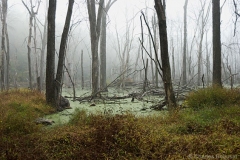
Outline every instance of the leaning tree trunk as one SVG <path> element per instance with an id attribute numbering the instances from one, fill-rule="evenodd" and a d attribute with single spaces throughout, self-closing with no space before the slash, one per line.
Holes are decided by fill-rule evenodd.
<path id="1" fill-rule="evenodd" d="M 60 93 L 62 86 L 63 69 L 64 65 L 66 50 L 67 45 L 66 45 L 68 37 L 69 27 L 70 29 L 70 24 L 72 13 L 73 6 L 74 2 L 74 0 L 69 0 L 69 2 L 67 14 L 63 31 L 61 39 L 59 54 L 58 66 L 57 70 L 55 86 L 56 92 L 55 90 L 56 98 L 56 103 L 57 107 L 59 107 L 60 99 Z"/>
<path id="2" fill-rule="evenodd" d="M 163 5 L 161 1 L 162 0 L 155 0 L 155 8 L 157 13 L 159 24 L 160 43 L 161 52 L 162 68 L 162 76 L 165 90 L 166 98 L 167 103 L 170 110 L 176 108 L 176 102 L 175 95 L 173 89 L 171 75 L 171 70 L 169 61 L 168 48 L 167 29 L 166 21 L 165 10 L 163 6 L 165 3 L 165 1 L 163 0 Z"/>

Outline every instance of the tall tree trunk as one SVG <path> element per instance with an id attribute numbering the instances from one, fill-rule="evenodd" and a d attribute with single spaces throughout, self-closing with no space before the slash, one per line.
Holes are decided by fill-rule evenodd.
<path id="1" fill-rule="evenodd" d="M 176 75 L 175 70 L 175 57 L 174 52 L 173 39 L 172 40 L 172 78 L 174 81 L 175 77 L 175 73 Z"/>
<path id="2" fill-rule="evenodd" d="M 2 39 L 1 48 L 1 57 L 0 61 L 1 61 L 0 65 L 1 73 L 1 90 L 2 92 L 5 88 L 5 82 L 6 78 L 5 71 L 5 60 L 7 57 L 8 56 L 6 52 L 9 50 L 6 51 L 6 45 L 5 41 L 8 37 L 6 33 L 7 29 L 6 27 L 7 27 L 6 21 L 7 13 L 8 1 L 6 0 L 2 0 L 1 11 L 2 30 L 2 37 L 1 41 Z M 8 46 L 9 48 L 9 43 Z"/>
<path id="3" fill-rule="evenodd" d="M 144 75 L 145 75 L 144 78 L 143 88 L 143 92 L 146 92 L 146 90 L 148 82 L 147 76 L 148 72 L 148 60 L 147 58 L 146 63 L 144 70 L 145 70 Z"/>
<path id="4" fill-rule="evenodd" d="M 66 50 L 67 45 L 66 45 L 68 37 L 69 30 L 70 24 L 72 13 L 73 6 L 74 2 L 74 0 L 69 0 L 68 8 L 67 13 L 67 14 L 63 31 L 61 39 L 59 54 L 58 66 L 57 70 L 55 86 L 56 88 L 56 103 L 59 108 L 60 98 L 60 92 L 62 88 L 62 84 L 63 70 L 65 58 Z"/>
<path id="5" fill-rule="evenodd" d="M 29 32 L 28 41 L 27 48 L 28 50 L 27 54 L 28 58 L 28 64 L 29 80 L 29 88 L 32 90 L 33 89 L 32 84 L 32 78 L 31 63 L 31 46 L 32 48 L 31 44 L 32 34 L 33 19 L 32 15 L 30 15 L 29 22 Z"/>
<path id="6" fill-rule="evenodd" d="M 33 34 L 34 32 L 33 37 L 34 50 L 35 64 L 35 72 L 36 84 L 38 85 L 34 86 L 38 89 L 36 90 L 39 90 L 40 86 L 38 78 L 39 76 L 39 67 L 38 60 L 39 58 L 37 52 L 37 29 L 36 18 L 34 15 L 34 20 L 33 27 L 34 31 Z"/>
<path id="7" fill-rule="evenodd" d="M 210 75 L 209 77 L 210 73 L 210 63 L 209 58 L 208 47 L 207 34 L 206 32 L 206 43 L 205 41 L 206 45 L 206 69 L 207 79 L 207 83 L 205 84 L 209 85 L 210 79 Z"/>
<path id="8" fill-rule="evenodd" d="M 200 86 L 201 84 L 202 70 L 202 45 L 204 33 L 204 31 L 201 31 L 199 47 L 198 54 L 198 74 L 197 85 Z"/>
<path id="9" fill-rule="evenodd" d="M 56 107 L 56 101 L 54 83 L 55 65 L 55 24 L 56 6 L 56 0 L 49 0 L 48 17 L 48 29 L 47 44 L 47 48 L 46 67 L 46 102 L 54 107 Z"/>
<path id="10" fill-rule="evenodd" d="M 106 20 L 106 14 L 107 14 L 104 10 L 102 17 L 102 25 L 101 29 L 102 29 L 101 33 L 100 50 L 100 62 L 101 60 L 100 67 L 100 89 L 103 91 L 107 91 L 106 84 L 106 25 L 107 27 Z M 105 4 L 103 4 L 103 8 L 105 8 Z"/>
<path id="11" fill-rule="evenodd" d="M 175 95 L 173 89 L 171 77 L 171 70 L 169 61 L 168 48 L 167 29 L 165 12 L 164 3 L 165 5 L 165 0 L 163 0 L 163 1 L 163 5 L 161 0 L 155 0 L 155 8 L 157 13 L 159 24 L 159 28 L 161 52 L 162 68 L 162 76 L 165 90 L 166 98 L 167 103 L 170 110 L 171 110 L 177 107 L 176 102 Z"/>
<path id="12" fill-rule="evenodd" d="M 91 46 L 92 54 L 92 96 L 95 97 L 97 92 L 98 92 L 99 80 L 99 66 L 98 51 L 98 47 L 100 32 L 101 20 L 103 9 L 102 7 L 103 5 L 104 0 L 100 0 L 99 5 L 97 20 L 96 19 L 96 13 L 95 4 L 95 0 L 87 0 L 88 13 L 89 17 L 90 25 Z"/>
<path id="13" fill-rule="evenodd" d="M 102 15 L 101 37 L 100 46 L 100 89 L 104 91 L 107 91 L 106 78 L 106 33 L 107 35 L 106 29 L 107 25 L 106 20 L 107 20 L 106 16 L 110 8 L 117 0 L 114 0 L 112 3 L 112 0 L 109 0 L 105 8 L 105 3 L 103 0 L 102 8 L 104 8 Z"/>
<path id="14" fill-rule="evenodd" d="M 156 61 L 160 60 L 158 58 L 158 53 L 159 45 L 157 37 L 157 24 L 155 16 L 155 13 L 154 16 L 152 18 L 152 22 L 154 38 L 155 46 L 157 54 L 155 54 L 155 61 Z M 159 76 L 158 69 L 159 68 L 157 63 L 155 66 L 155 85 L 157 89 L 158 87 L 158 82 L 159 84 L 158 79 L 158 74 Z"/>
<path id="15" fill-rule="evenodd" d="M 43 75 L 44 67 L 44 60 L 45 50 L 47 43 L 47 17 L 45 17 L 44 29 L 42 39 L 41 53 L 40 58 L 40 86 L 39 90 L 42 91 L 43 89 L 43 79 L 44 73 Z"/>
<path id="16" fill-rule="evenodd" d="M 183 47 L 183 73 L 182 71 L 183 75 L 182 84 L 185 85 L 186 85 L 187 81 L 187 66 L 186 62 L 187 56 L 186 57 L 187 53 L 187 10 L 188 0 L 185 0 L 184 11 L 184 40 L 183 44 L 184 42 Z"/>
<path id="17" fill-rule="evenodd" d="M 1 51 L 1 90 L 2 92 L 5 88 L 5 54 L 6 56 L 5 49 L 5 23 L 3 19 L 2 32 L 2 36 Z"/>
<path id="18" fill-rule="evenodd" d="M 81 86 L 83 90 L 84 88 L 84 79 L 83 66 L 83 49 L 81 52 Z"/>
<path id="19" fill-rule="evenodd" d="M 149 37 L 149 53 L 151 57 L 152 58 L 153 58 L 152 53 L 152 48 L 151 37 L 149 34 L 148 39 Z M 151 74 L 152 81 L 150 82 L 154 83 L 154 72 L 153 65 L 153 61 L 151 60 L 150 64 L 151 62 L 151 70 L 152 76 Z"/>
<path id="20" fill-rule="evenodd" d="M 212 17 L 213 34 L 212 38 L 213 36 L 213 85 L 216 85 L 222 87 L 222 83 L 221 78 L 222 74 L 221 73 L 221 39 L 220 22 L 220 0 L 212 0 Z"/>
<path id="21" fill-rule="evenodd" d="M 5 28 L 6 39 L 6 43 L 7 47 L 6 52 L 6 89 L 9 90 L 10 86 L 9 82 L 10 74 L 9 75 L 10 69 L 10 45 L 8 33 L 7 26 L 7 22 Z"/>

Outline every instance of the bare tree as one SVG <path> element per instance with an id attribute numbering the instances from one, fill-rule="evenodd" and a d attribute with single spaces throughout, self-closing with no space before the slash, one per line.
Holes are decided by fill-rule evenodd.
<path id="1" fill-rule="evenodd" d="M 152 23 L 154 38 L 154 42 L 156 42 L 153 47 L 155 47 L 155 51 L 156 53 L 155 52 L 155 61 L 158 61 L 159 60 L 158 55 L 158 54 L 156 54 L 157 52 L 158 53 L 159 47 L 158 39 L 157 37 L 158 29 L 157 31 L 158 25 L 156 21 L 156 17 L 154 13 L 154 16 L 152 18 Z M 159 80 L 158 79 L 158 74 L 159 76 L 158 69 L 159 67 L 157 63 L 156 62 L 155 69 L 155 78 L 154 76 L 155 80 L 155 86 L 158 87 Z"/>
<path id="2" fill-rule="evenodd" d="M 83 65 L 83 49 L 81 52 L 81 86 L 83 90 L 84 88 L 84 78 Z"/>
<path id="3" fill-rule="evenodd" d="M 104 2 L 102 7 L 104 8 L 102 16 L 101 36 L 100 45 L 100 89 L 103 91 L 107 91 L 106 80 L 106 37 L 107 31 L 106 33 L 107 22 L 107 18 L 106 16 L 110 8 L 117 0 L 109 0 L 105 8 L 105 4 Z"/>
<path id="4" fill-rule="evenodd" d="M 40 80 L 39 78 L 40 83 L 39 86 L 39 90 L 42 91 L 43 89 L 43 79 L 44 73 L 43 75 L 44 71 L 44 59 L 45 51 L 47 43 L 47 17 L 45 17 L 44 30 L 42 34 L 42 40 L 41 40 L 42 42 L 41 47 L 40 62 L 40 78 L 39 76 Z"/>
<path id="5" fill-rule="evenodd" d="M 206 39 L 205 44 L 206 42 L 205 46 L 206 44 L 205 48 L 206 46 L 206 71 L 207 81 L 207 85 L 209 85 L 210 79 L 210 64 L 209 55 L 209 51 L 207 37 L 207 32 L 206 34 Z"/>
<path id="6" fill-rule="evenodd" d="M 89 18 L 90 26 L 91 45 L 92 55 L 92 96 L 95 97 L 97 92 L 98 92 L 99 80 L 99 67 L 98 50 L 99 39 L 100 33 L 101 19 L 102 17 L 104 0 L 100 0 L 99 4 L 98 13 L 97 17 L 96 18 L 95 0 L 87 0 L 87 5 Z"/>
<path id="7" fill-rule="evenodd" d="M 117 48 L 116 46 L 115 50 L 119 58 L 120 62 L 120 74 L 121 72 L 120 81 L 120 87 L 124 88 L 125 87 L 126 75 L 127 71 L 128 73 L 129 65 L 130 51 L 132 50 L 133 36 L 133 32 L 134 28 L 133 26 L 132 33 L 130 31 L 131 26 L 131 22 L 126 22 L 126 28 L 125 35 L 123 41 L 120 40 L 119 34 L 117 30 L 117 26 L 116 28 L 117 44 Z"/>
<path id="8" fill-rule="evenodd" d="M 222 83 L 221 78 L 222 75 L 221 70 L 221 37 L 220 20 L 220 0 L 212 0 L 212 17 L 213 35 L 213 71 L 213 85 L 216 85 L 222 87 Z"/>
<path id="9" fill-rule="evenodd" d="M 171 70 L 169 61 L 168 48 L 167 30 L 165 10 L 165 0 L 161 1 L 162 0 L 155 0 L 155 8 L 157 13 L 159 25 L 160 42 L 161 50 L 162 69 L 162 77 L 164 85 L 166 97 L 166 101 L 170 109 L 173 109 L 177 107 L 176 102 L 175 95 L 173 89 L 171 75 Z"/>
<path id="10" fill-rule="evenodd" d="M 29 14 L 29 29 L 28 42 L 27 46 L 28 52 L 28 63 L 29 79 L 29 88 L 32 89 L 33 89 L 32 82 L 32 76 L 31 59 L 31 53 L 32 43 L 31 45 L 32 41 L 32 33 L 33 21 L 38 12 L 40 5 L 41 1 L 38 1 L 38 3 L 36 11 L 34 11 L 35 6 L 33 5 L 32 0 L 30 0 L 30 8 L 28 7 L 26 3 L 22 0 L 23 5 L 24 5 L 27 10 Z"/>
<path id="11" fill-rule="evenodd" d="M 185 0 L 184 9 L 184 39 L 183 44 L 184 42 L 183 47 L 183 73 L 182 71 L 183 75 L 182 84 L 185 85 L 186 85 L 187 81 L 187 63 L 186 65 L 187 61 L 187 10 L 188 0 Z"/>
<path id="12" fill-rule="evenodd" d="M 206 26 L 208 21 L 210 9 L 210 3 L 209 3 L 206 13 L 205 12 L 206 0 L 202 3 L 202 1 L 200 0 L 201 6 L 201 10 L 199 14 L 200 20 L 201 21 L 200 24 L 199 34 L 200 38 L 198 53 L 198 77 L 197 81 L 198 86 L 200 86 L 202 74 L 202 59 L 203 59 L 202 57 L 203 51 L 202 47 L 203 49 L 203 41 L 204 35 L 206 31 Z"/>

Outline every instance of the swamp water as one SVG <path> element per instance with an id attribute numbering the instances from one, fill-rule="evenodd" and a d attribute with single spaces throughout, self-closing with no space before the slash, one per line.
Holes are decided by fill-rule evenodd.
<path id="1" fill-rule="evenodd" d="M 85 101 L 81 102 L 77 100 L 72 102 L 72 98 L 68 98 L 70 105 L 72 109 L 67 109 L 61 112 L 45 116 L 44 118 L 49 119 L 54 121 L 53 125 L 59 125 L 67 123 L 69 121 L 75 110 L 75 109 L 84 110 L 89 114 L 124 114 L 129 113 L 133 114 L 137 116 L 146 116 L 163 115 L 167 114 L 167 111 L 157 111 L 150 109 L 150 105 L 151 106 L 161 100 L 162 99 L 158 96 L 146 96 L 142 99 L 146 101 L 140 101 L 136 99 L 132 102 L 131 103 L 131 98 L 110 100 L 105 100 L 101 99 L 93 100 L 90 102 Z M 105 93 L 110 97 L 115 96 L 125 96 L 134 91 L 130 90 L 127 90 L 129 91 L 123 90 L 109 89 L 109 92 Z M 82 98 L 87 96 L 91 94 L 91 91 L 89 90 L 76 89 L 76 97 L 80 97 Z M 73 97 L 72 90 L 70 89 L 64 89 L 62 95 L 65 96 L 69 97 Z M 147 100 L 152 102 L 146 102 Z M 94 106 L 90 105 L 94 104 Z"/>

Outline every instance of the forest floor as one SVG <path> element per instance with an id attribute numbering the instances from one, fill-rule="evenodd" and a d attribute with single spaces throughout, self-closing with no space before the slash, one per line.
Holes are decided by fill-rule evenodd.
<path id="1" fill-rule="evenodd" d="M 93 114 L 83 108 L 78 108 L 72 112 L 69 121 L 48 127 L 40 124 L 36 124 L 36 119 L 45 115 L 55 113 L 55 111 L 45 103 L 44 94 L 34 91 L 21 89 L 0 93 L 0 159 L 104 159 L 239 159 L 240 157 L 240 89 L 233 89 L 208 88 L 189 93 L 183 104 L 188 108 L 166 111 L 164 115 L 160 114 L 139 116 L 129 112 L 119 112 L 116 114 L 113 112 L 98 112 Z M 100 108 L 98 104 L 92 108 Z"/>

